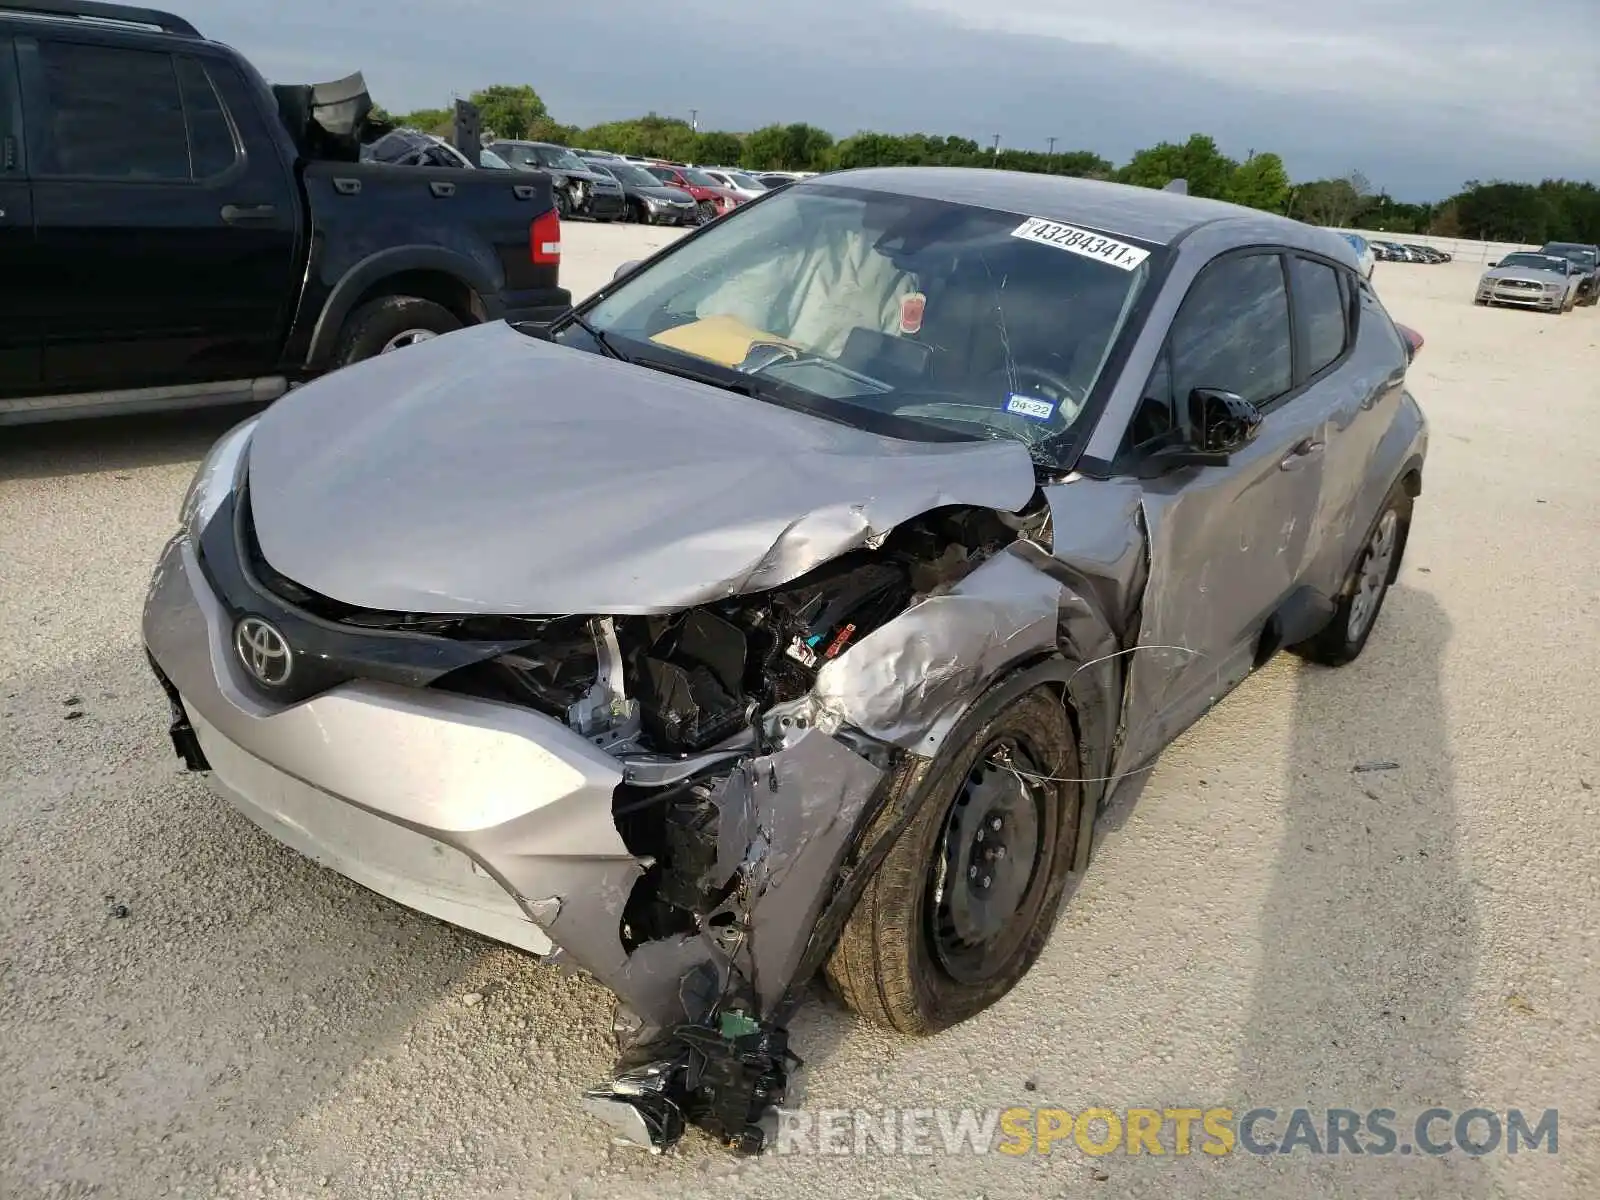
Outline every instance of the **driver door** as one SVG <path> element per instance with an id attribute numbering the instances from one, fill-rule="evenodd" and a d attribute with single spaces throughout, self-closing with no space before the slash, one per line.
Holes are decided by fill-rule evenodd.
<path id="1" fill-rule="evenodd" d="M 1313 394 L 1294 390 L 1293 340 L 1284 259 L 1277 252 L 1243 252 L 1219 257 L 1198 276 L 1174 319 L 1163 354 L 1146 388 L 1146 398 L 1130 429 L 1124 457 L 1137 462 L 1140 448 L 1187 426 L 1187 398 L 1194 387 L 1231 391 L 1256 404 L 1264 416 L 1255 438 L 1231 454 L 1226 465 L 1181 467 L 1142 482 L 1150 561 L 1137 650 L 1128 667 L 1126 724 L 1115 772 L 1141 767 L 1252 671 L 1264 622 L 1300 584 L 1315 552 L 1313 540 L 1321 497 L 1326 420 Z"/>

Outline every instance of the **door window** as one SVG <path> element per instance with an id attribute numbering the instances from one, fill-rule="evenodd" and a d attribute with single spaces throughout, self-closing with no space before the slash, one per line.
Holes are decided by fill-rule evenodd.
<path id="1" fill-rule="evenodd" d="M 1309 378 L 1322 371 L 1342 356 L 1349 341 L 1349 306 L 1337 267 L 1296 256 L 1289 259 L 1298 322 L 1303 333 L 1305 357 L 1304 376 Z"/>
<path id="2" fill-rule="evenodd" d="M 36 165 L 41 173 L 129 181 L 186 181 L 192 178 L 182 96 L 172 56 L 165 53 L 41 40 L 37 45 L 45 106 L 38 125 L 42 134 Z"/>
<path id="3" fill-rule="evenodd" d="M 223 174 L 237 162 L 238 152 L 234 134 L 225 111 L 204 66 L 196 59 L 185 56 L 176 59 L 184 107 L 186 112 L 194 178 L 204 180 Z"/>
<path id="4" fill-rule="evenodd" d="M 1264 253 L 1230 256 L 1206 268 L 1192 287 L 1173 322 L 1169 343 L 1174 401 L 1180 403 L 1195 388 L 1215 388 L 1233 392 L 1254 403 L 1265 404 L 1292 387 L 1292 340 L 1288 296 L 1280 255 Z"/>

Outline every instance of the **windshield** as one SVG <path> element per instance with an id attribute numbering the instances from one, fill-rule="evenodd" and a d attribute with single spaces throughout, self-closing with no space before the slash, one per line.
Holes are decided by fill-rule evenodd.
<path id="1" fill-rule="evenodd" d="M 692 169 L 683 169 L 681 173 L 684 179 L 696 186 L 714 188 L 724 186 L 703 171 Z"/>
<path id="2" fill-rule="evenodd" d="M 761 191 L 766 190 L 764 185 L 752 177 L 741 173 L 729 173 L 729 177 L 737 188 L 752 191 Z"/>
<path id="3" fill-rule="evenodd" d="M 547 165 L 554 166 L 562 169 L 587 172 L 590 167 L 568 150 L 552 149 L 543 152 Z"/>
<path id="4" fill-rule="evenodd" d="M 1151 270 L 1149 250 L 1068 226 L 967 205 L 837 187 L 787 189 L 709 228 L 620 285 L 582 315 L 610 348 L 634 360 L 667 368 L 700 362 L 705 375 L 726 386 L 871 427 L 926 431 L 931 439 L 956 435 L 1021 440 L 1043 461 L 1058 466 L 1087 400 Z M 588 335 L 569 326 L 561 338 L 582 345 Z"/>
<path id="5" fill-rule="evenodd" d="M 484 169 L 507 170 L 515 169 L 507 161 L 491 150 L 481 149 L 479 156 L 479 166 Z"/>
<path id="6" fill-rule="evenodd" d="M 633 187 L 661 187 L 661 181 L 653 175 L 638 167 L 622 162 L 608 162 L 604 164 L 605 169 L 620 181 Z"/>
<path id="7" fill-rule="evenodd" d="M 1500 267 L 1523 267 L 1539 270 L 1565 272 L 1565 261 L 1547 256 L 1526 253 L 1510 254 L 1499 262 Z"/>

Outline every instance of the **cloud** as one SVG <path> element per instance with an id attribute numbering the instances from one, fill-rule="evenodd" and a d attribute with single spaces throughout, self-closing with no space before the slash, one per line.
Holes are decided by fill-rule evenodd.
<path id="1" fill-rule="evenodd" d="M 444 8 L 421 0 L 277 0 L 210 0 L 201 31 L 236 45 L 273 79 L 324 79 L 362 68 L 378 101 L 395 110 L 440 105 L 493 81 L 533 83 L 559 120 L 586 125 L 654 110 L 687 118 L 694 107 L 704 128 L 749 129 L 774 121 L 811 121 L 843 136 L 863 128 L 962 135 L 986 142 L 998 131 L 1006 145 L 1089 149 L 1120 163 L 1142 146 L 1206 131 L 1230 154 L 1276 149 L 1298 179 L 1360 170 L 1403 199 L 1432 199 L 1454 192 L 1468 178 L 1600 177 L 1600 137 L 1594 132 L 1600 85 L 1593 49 L 1600 41 L 1597 0 L 1546 0 L 1523 6 L 1497 5 L 1499 25 L 1485 17 L 1486 0 L 1347 0 L 1322 14 L 1302 0 L 1121 1 L 1096 7 L 1045 0 L 809 0 L 803 7 L 721 0 L 609 0 L 603 5 L 530 5 L 524 0 L 458 0 Z"/>

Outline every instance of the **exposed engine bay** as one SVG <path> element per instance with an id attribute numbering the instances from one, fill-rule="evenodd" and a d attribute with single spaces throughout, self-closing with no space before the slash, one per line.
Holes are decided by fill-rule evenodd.
<path id="1" fill-rule="evenodd" d="M 755 1152 L 765 1145 L 797 1058 L 788 1049 L 784 1026 L 817 913 L 805 911 L 800 896 L 822 905 L 854 827 L 891 762 L 881 753 L 877 767 L 820 734 L 801 754 L 828 753 L 853 763 L 858 786 L 834 804 L 835 817 L 821 833 L 809 826 L 810 777 L 844 776 L 849 766 L 811 772 L 781 754 L 808 725 L 803 706 L 824 667 L 920 601 L 947 592 L 1010 543 L 1044 536 L 1049 510 L 1015 516 L 981 508 L 938 509 L 895 530 L 877 548 L 854 551 L 776 589 L 666 615 L 565 617 L 548 621 L 526 647 L 439 678 L 434 686 L 531 707 L 563 722 L 628 767 L 614 810 L 618 832 L 644 867 L 632 884 L 617 933 L 621 954 L 636 963 L 655 951 L 676 957 L 678 1007 L 690 1020 L 663 1028 L 627 1009 L 626 964 L 605 980 L 620 992 L 624 1055 L 616 1077 L 586 1094 L 589 1109 L 630 1139 L 661 1150 L 692 1121 L 732 1148 Z M 793 878 L 798 888 L 780 895 L 781 885 Z"/>
<path id="2" fill-rule="evenodd" d="M 1027 521 L 986 510 L 952 508 L 896 529 L 881 548 L 850 553 L 776 590 L 668 615 L 625 617 L 562 617 L 547 623 L 527 648 L 446 676 L 435 685 L 503 701 L 526 704 L 562 720 L 596 744 L 615 754 L 686 755 L 708 750 L 743 733 L 754 736 L 767 709 L 804 697 L 815 684 L 818 670 L 919 599 L 953 583 L 1018 535 Z"/>

